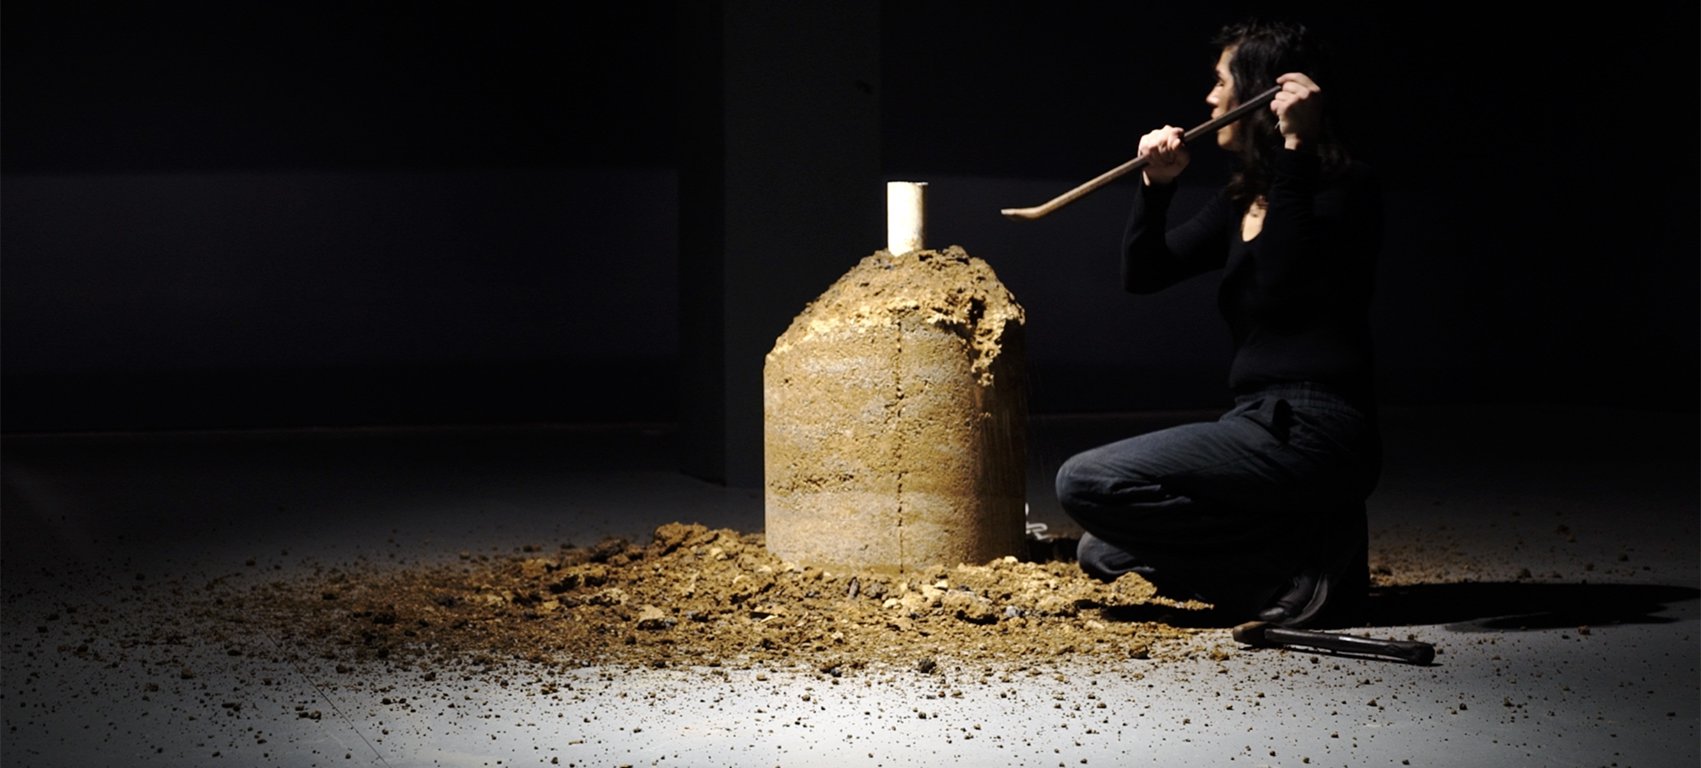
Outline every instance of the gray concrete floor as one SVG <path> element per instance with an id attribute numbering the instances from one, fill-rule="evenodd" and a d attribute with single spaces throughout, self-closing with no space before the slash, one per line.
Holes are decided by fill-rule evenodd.
<path id="1" fill-rule="evenodd" d="M 641 538 L 664 521 L 759 530 L 761 494 L 702 482 L 674 472 L 667 426 L 456 428 L 121 435 L 14 435 L 4 438 L 0 529 L 0 762 L 7 766 L 164 765 L 655 765 L 1132 765 L 1697 766 L 1700 498 L 1696 415 L 1519 406 L 1388 410 L 1388 468 L 1372 504 L 1372 561 L 1405 586 L 1378 591 L 1364 634 L 1423 639 L 1439 648 L 1436 664 L 1423 667 L 1355 657 L 1237 647 L 1225 630 L 1204 631 L 1191 640 L 1226 652 L 1179 663 L 1129 659 L 1120 669 L 1049 659 L 992 679 L 975 670 L 880 670 L 839 680 L 809 670 L 581 669 L 554 695 L 457 679 L 338 684 L 299 668 L 226 655 L 223 645 L 187 637 L 154 667 L 119 659 L 141 590 L 208 579 L 275 574 L 362 559 L 426 559 L 551 542 L 591 543 L 608 534 Z M 1033 424 L 1031 515 L 1059 534 L 1072 532 L 1050 495 L 1050 472 L 1074 450 L 1209 413 L 1037 418 Z"/>

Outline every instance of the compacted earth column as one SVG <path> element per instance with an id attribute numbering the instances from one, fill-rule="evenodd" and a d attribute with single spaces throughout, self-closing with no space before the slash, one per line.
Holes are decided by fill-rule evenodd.
<path id="1" fill-rule="evenodd" d="M 936 565 L 977 564 L 1021 552 L 1024 537 L 1026 400 L 1022 340 L 1025 312 L 985 262 L 954 246 L 938 251 L 922 249 L 916 237 L 911 251 L 892 253 L 900 245 L 868 255 L 800 313 L 766 356 L 764 373 L 765 537 L 769 549 L 786 560 L 825 568 L 914 570 Z"/>

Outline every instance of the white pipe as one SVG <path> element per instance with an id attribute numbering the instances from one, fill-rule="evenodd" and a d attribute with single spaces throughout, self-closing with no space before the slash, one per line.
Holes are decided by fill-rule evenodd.
<path id="1" fill-rule="evenodd" d="M 887 181 L 888 218 L 887 229 L 888 251 L 894 255 L 901 255 L 924 248 L 925 231 L 924 216 L 926 182 Z"/>

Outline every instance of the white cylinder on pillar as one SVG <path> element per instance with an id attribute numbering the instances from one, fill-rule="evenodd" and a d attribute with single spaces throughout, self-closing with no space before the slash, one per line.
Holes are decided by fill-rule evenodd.
<path id="1" fill-rule="evenodd" d="M 887 183 L 888 218 L 887 225 L 888 251 L 895 256 L 924 249 L 925 233 L 924 217 L 926 182 L 891 181 Z"/>

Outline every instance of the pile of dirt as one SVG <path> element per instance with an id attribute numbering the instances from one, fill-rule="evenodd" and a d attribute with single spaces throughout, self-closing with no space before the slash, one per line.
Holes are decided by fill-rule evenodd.
<path id="1" fill-rule="evenodd" d="M 1154 620 L 1160 612 L 1188 614 L 1208 606 L 1166 600 L 1135 575 L 1108 586 L 1085 577 L 1073 563 L 1021 561 L 1013 557 L 982 565 L 942 566 L 900 574 L 828 572 L 784 562 L 767 551 L 759 534 L 669 523 L 644 546 L 619 539 L 547 552 L 531 546 L 506 556 L 464 554 L 455 562 L 433 565 L 332 567 L 300 577 L 214 593 L 209 619 L 240 609 L 242 630 L 260 633 L 347 669 L 372 662 L 422 669 L 486 669 L 518 662 L 557 668 L 599 665 L 785 668 L 803 666 L 836 675 L 866 667 L 914 667 L 929 672 L 935 665 L 1076 660 L 1170 659 L 1200 652 L 1190 630 Z"/>

